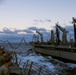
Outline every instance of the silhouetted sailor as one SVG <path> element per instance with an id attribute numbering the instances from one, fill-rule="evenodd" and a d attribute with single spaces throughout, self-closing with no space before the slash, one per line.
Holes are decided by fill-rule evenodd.
<path id="1" fill-rule="evenodd" d="M 9 66 L 10 66 L 12 62 L 11 63 L 11 58 L 7 57 L 6 59 L 5 57 L 5 64 L 0 67 L 0 75 L 10 75 L 10 73 Z"/>

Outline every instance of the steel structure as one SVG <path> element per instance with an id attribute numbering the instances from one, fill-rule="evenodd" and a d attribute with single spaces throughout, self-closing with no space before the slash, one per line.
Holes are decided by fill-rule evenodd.
<path id="1" fill-rule="evenodd" d="M 35 30 L 37 31 L 35 32 L 39 34 L 41 38 L 41 42 L 43 42 L 43 33 L 42 35 L 39 31 Z"/>
<path id="2" fill-rule="evenodd" d="M 68 31 L 67 31 L 63 28 L 61 26 L 60 27 L 58 23 L 56 23 L 56 27 L 62 31 L 63 33 L 62 38 L 62 42 L 63 44 L 67 44 L 67 35 Z"/>

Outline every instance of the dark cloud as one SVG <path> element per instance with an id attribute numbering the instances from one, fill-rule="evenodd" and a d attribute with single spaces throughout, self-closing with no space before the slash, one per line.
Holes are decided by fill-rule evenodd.
<path id="1" fill-rule="evenodd" d="M 32 23 L 32 25 L 38 25 L 38 23 Z"/>
<path id="2" fill-rule="evenodd" d="M 3 27 L 3 31 L 0 31 L 0 33 L 13 34 L 18 34 L 18 32 L 24 32 L 29 33 L 33 33 L 31 30 L 27 29 L 19 30 L 21 29 L 14 29 L 13 31 L 10 29 L 5 27 L 4 29 Z"/>
<path id="3" fill-rule="evenodd" d="M 41 32 L 46 31 L 48 31 L 44 28 L 38 28 L 38 31 L 43 31 Z"/>
<path id="4" fill-rule="evenodd" d="M 32 41 L 32 38 L 33 34 L 9 34 L 11 35 L 7 34 L 4 34 L 0 36 L 0 40 L 4 40 L 2 41 L 9 40 L 11 42 L 20 42 L 22 38 L 24 38 L 26 42 Z"/>
<path id="5" fill-rule="evenodd" d="M 35 31 L 36 31 L 36 30 L 40 32 L 42 35 L 43 33 L 43 40 L 46 41 L 49 39 L 50 39 L 50 32 L 49 32 L 44 28 L 31 27 L 29 28 L 27 28 Z M 40 34 L 35 34 L 38 36 Z"/>
<path id="6" fill-rule="evenodd" d="M 41 32 L 45 32 L 48 31 L 44 28 L 40 28 L 34 27 L 29 27 L 28 30 L 30 29 L 31 30 L 36 31 L 36 30 Z"/>
<path id="7" fill-rule="evenodd" d="M 65 26 L 65 29 L 69 31 L 74 31 L 74 27 L 72 26 Z"/>
<path id="8" fill-rule="evenodd" d="M 12 31 L 9 29 L 5 27 L 4 29 L 3 27 L 3 33 L 12 34 L 16 34 L 16 32 Z"/>
<path id="9" fill-rule="evenodd" d="M 51 20 L 49 19 L 44 20 L 47 22 L 51 22 Z"/>
<path id="10" fill-rule="evenodd" d="M 38 22 L 42 23 L 47 22 L 51 22 L 51 20 L 50 19 L 46 19 L 40 20 L 42 19 L 38 20 L 36 19 L 32 21 L 36 22 L 40 23 Z"/>
<path id="11" fill-rule="evenodd" d="M 32 41 L 32 38 L 34 33 L 29 29 L 22 29 L 24 30 L 16 29 L 16 28 L 12 31 L 11 29 L 7 28 L 3 28 L 3 31 L 0 31 L 0 40 L 4 40 L 2 41 L 9 40 L 11 42 L 18 42 L 23 38 L 25 38 L 27 42 Z M 19 34 L 19 32 L 26 32 L 28 34 Z"/>
<path id="12" fill-rule="evenodd" d="M 14 29 L 14 32 L 19 33 L 17 32 L 22 32 L 22 30 L 18 29 Z"/>
<path id="13" fill-rule="evenodd" d="M 30 33 L 34 33 L 30 30 L 28 29 L 24 29 L 26 30 L 23 30 L 23 32 Z"/>
<path id="14" fill-rule="evenodd" d="M 39 30 L 38 31 L 43 34 L 44 40 L 45 40 L 49 39 L 50 35 L 49 31 L 48 33 L 46 29 L 42 28 L 32 27 L 27 28 L 29 29 L 19 30 L 20 29 L 15 29 L 12 31 L 11 29 L 7 28 L 3 28 L 3 30 L 4 31 L 0 32 L 0 40 L 4 40 L 2 41 L 9 40 L 11 42 L 18 42 L 23 38 L 25 38 L 26 42 L 32 41 L 33 35 L 34 35 L 33 31 Z M 28 34 L 17 34 L 20 32 L 26 32 Z M 38 34 L 37 33 L 37 35 L 38 35 Z M 48 36 L 48 37 L 47 38 L 47 36 Z"/>
<path id="15" fill-rule="evenodd" d="M 44 28 L 30 27 L 29 28 L 21 30 L 19 29 L 15 29 L 12 31 L 11 29 L 7 28 L 3 28 L 3 31 L 0 32 L 0 40 L 8 40 L 12 42 L 18 42 L 23 38 L 25 38 L 26 42 L 32 41 L 33 35 L 34 35 L 33 31 L 37 31 L 36 30 L 40 32 L 42 35 L 43 33 L 43 40 L 46 41 L 50 39 L 51 37 L 51 31 L 48 31 Z M 67 38 L 69 39 L 70 38 L 70 34 L 73 39 L 74 37 L 74 30 L 73 26 L 65 26 L 65 29 L 70 32 L 67 34 Z M 28 34 L 18 34 L 18 32 L 26 32 Z M 55 27 L 54 27 L 53 26 L 54 34 L 56 29 Z M 39 34 L 35 34 L 38 35 L 40 38 Z M 61 34 L 60 34 L 61 36 L 63 35 Z"/>
<path id="16" fill-rule="evenodd" d="M 27 39 L 26 40 L 26 42 L 32 41 L 32 37 L 33 33 L 30 29 L 18 30 L 20 29 L 14 29 L 12 32 L 12 30 L 7 28 L 3 28 L 3 31 L 0 31 L 0 40 L 4 40 L 2 41 L 9 40 L 11 42 L 18 42 L 23 38 Z M 26 35 L 25 33 L 26 31 Z M 21 32 L 21 33 L 20 34 L 20 32 Z M 24 34 L 21 34 L 22 33 Z"/>
<path id="17" fill-rule="evenodd" d="M 34 22 L 42 22 L 43 23 L 45 21 L 41 20 L 36 20 L 35 18 Z"/>
<path id="18" fill-rule="evenodd" d="M 38 28 L 36 27 L 30 27 L 27 29 L 34 30 L 38 30 Z"/>
<path id="19" fill-rule="evenodd" d="M 30 30 L 26 29 L 21 30 L 17 29 L 14 31 L 18 33 L 18 32 L 22 32 L 31 33 L 34 33 Z"/>
<path id="20" fill-rule="evenodd" d="M 68 31 L 69 31 L 67 35 L 68 37 L 68 39 L 70 39 L 70 35 L 73 40 L 74 38 L 74 27 L 72 26 L 67 26 L 64 28 Z"/>

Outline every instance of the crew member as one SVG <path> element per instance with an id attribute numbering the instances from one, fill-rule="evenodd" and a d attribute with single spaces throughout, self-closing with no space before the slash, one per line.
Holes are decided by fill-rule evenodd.
<path id="1" fill-rule="evenodd" d="M 10 71 L 9 68 L 11 64 L 12 64 L 11 59 L 10 57 L 6 57 L 5 60 L 4 66 L 3 64 L 0 68 L 0 75 L 10 75 Z"/>
<path id="2" fill-rule="evenodd" d="M 5 57 L 7 56 L 6 52 L 3 51 L 1 56 L 0 57 L 0 68 L 5 62 Z"/>

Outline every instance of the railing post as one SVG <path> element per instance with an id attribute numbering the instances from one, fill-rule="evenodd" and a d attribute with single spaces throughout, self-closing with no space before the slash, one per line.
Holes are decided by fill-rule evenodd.
<path id="1" fill-rule="evenodd" d="M 42 69 L 42 66 L 41 68 L 40 66 L 38 75 L 40 75 L 40 73 Z"/>
<path id="2" fill-rule="evenodd" d="M 26 63 L 24 63 L 23 68 L 24 71 L 23 71 L 24 72 L 24 75 L 26 73 L 26 70 L 29 60 L 26 61 Z M 26 64 L 26 65 L 25 65 Z"/>
<path id="3" fill-rule="evenodd" d="M 20 60 L 18 65 L 20 66 L 22 60 Z"/>
<path id="4" fill-rule="evenodd" d="M 27 75 L 30 75 L 30 72 L 32 68 L 33 62 L 31 62 L 29 70 Z"/>
<path id="5" fill-rule="evenodd" d="M 18 58 L 16 53 L 15 52 L 16 64 L 17 66 L 18 64 Z"/>

